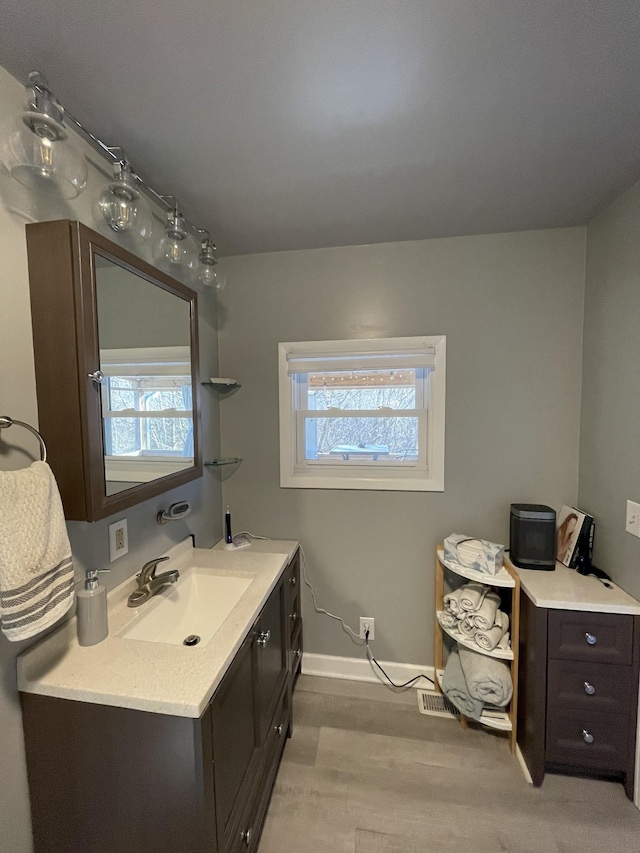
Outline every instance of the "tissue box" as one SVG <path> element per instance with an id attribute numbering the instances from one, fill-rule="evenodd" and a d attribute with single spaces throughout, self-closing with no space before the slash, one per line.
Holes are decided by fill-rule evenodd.
<path id="1" fill-rule="evenodd" d="M 445 561 L 452 562 L 488 575 L 495 576 L 503 566 L 504 558 L 504 545 L 491 542 L 458 534 L 452 534 L 444 540 L 444 555 Z"/>

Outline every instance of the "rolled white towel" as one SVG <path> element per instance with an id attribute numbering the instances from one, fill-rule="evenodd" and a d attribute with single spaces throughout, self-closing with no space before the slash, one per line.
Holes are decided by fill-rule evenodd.
<path id="1" fill-rule="evenodd" d="M 470 638 L 474 637 L 478 629 L 470 618 L 467 616 L 457 622 L 457 630 L 466 637 Z"/>
<path id="2" fill-rule="evenodd" d="M 498 609 L 496 616 L 496 621 L 492 628 L 488 630 L 478 630 L 475 635 L 475 641 L 483 650 L 492 651 L 499 645 L 502 638 L 507 632 L 509 627 L 509 616 Z"/>
<path id="3" fill-rule="evenodd" d="M 499 648 L 506 651 L 510 648 L 510 633 L 508 630 L 503 636 L 498 644 Z"/>
<path id="4" fill-rule="evenodd" d="M 478 610 L 490 588 L 480 583 L 472 582 L 461 587 L 461 593 L 459 599 L 460 606 L 463 611 L 472 612 Z"/>
<path id="5" fill-rule="evenodd" d="M 453 629 L 457 628 L 458 624 L 458 620 L 456 616 L 446 610 L 440 613 L 439 618 L 440 623 L 443 627 Z"/>
<path id="6" fill-rule="evenodd" d="M 461 609 L 459 600 L 462 592 L 462 587 L 461 587 L 445 595 L 443 600 L 445 608 L 452 614 L 457 615 L 461 613 Z"/>
<path id="7" fill-rule="evenodd" d="M 484 598 L 481 604 L 470 617 L 478 629 L 486 631 L 492 628 L 496 621 L 496 616 L 500 603 L 500 597 L 498 593 L 491 591 Z"/>

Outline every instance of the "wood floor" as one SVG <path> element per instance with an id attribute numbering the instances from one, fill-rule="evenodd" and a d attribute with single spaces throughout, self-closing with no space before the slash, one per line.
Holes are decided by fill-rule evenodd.
<path id="1" fill-rule="evenodd" d="M 626 799 L 621 783 L 548 775 L 539 790 L 528 785 L 502 737 L 481 729 L 462 730 L 455 721 L 419 715 L 414 691 L 398 696 L 382 686 L 303 676 L 299 678 L 294 699 L 294 735 L 285 748 L 258 853 L 482 853 L 638 853 L 640 849 L 640 812 Z"/>

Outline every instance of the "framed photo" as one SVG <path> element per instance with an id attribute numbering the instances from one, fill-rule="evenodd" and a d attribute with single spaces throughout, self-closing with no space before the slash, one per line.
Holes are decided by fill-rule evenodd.
<path id="1" fill-rule="evenodd" d="M 577 561 L 579 545 L 588 533 L 593 521 L 592 517 L 573 507 L 563 506 L 557 520 L 556 539 L 556 559 L 567 567 L 575 568 Z"/>

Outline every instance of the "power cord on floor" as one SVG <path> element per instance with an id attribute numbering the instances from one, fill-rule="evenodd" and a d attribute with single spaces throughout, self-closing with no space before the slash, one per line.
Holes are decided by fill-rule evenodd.
<path id="1" fill-rule="evenodd" d="M 305 584 L 309 588 L 315 612 L 339 622 L 344 632 L 348 634 L 353 642 L 360 646 L 366 646 L 367 657 L 372 666 L 377 668 L 382 674 L 386 680 L 385 685 L 398 690 L 407 689 L 422 678 L 435 686 L 434 679 L 424 674 L 420 674 L 401 684 L 396 684 L 389 676 L 374 656 L 369 645 L 369 630 L 365 631 L 365 638 L 363 639 L 348 626 L 341 617 L 331 613 L 318 605 L 314 588 L 308 578 L 306 570 L 306 555 L 300 546 L 302 574 Z M 267 540 L 270 538 L 253 534 L 247 531 L 242 532 L 254 539 Z"/>
<path id="2" fill-rule="evenodd" d="M 391 686 L 396 689 L 407 689 L 420 679 L 423 678 L 429 682 L 435 687 L 435 682 L 431 677 L 424 674 L 420 674 L 407 681 L 402 684 L 396 684 L 389 676 L 373 655 L 369 645 L 369 633 L 368 629 L 365 633 L 365 642 L 368 658 L 371 664 L 376 666 L 390 684 L 386 686 Z"/>

